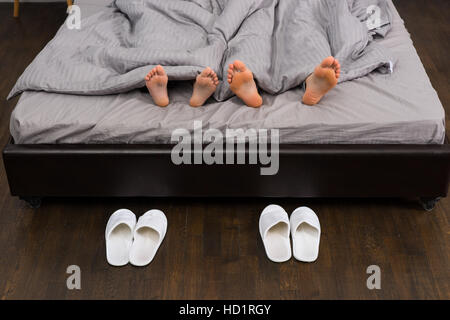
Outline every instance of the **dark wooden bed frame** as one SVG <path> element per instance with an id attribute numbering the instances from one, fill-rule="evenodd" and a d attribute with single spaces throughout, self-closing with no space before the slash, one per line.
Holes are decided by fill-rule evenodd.
<path id="1" fill-rule="evenodd" d="M 386 197 L 391 198 L 418 198 L 426 210 L 432 210 L 439 199 L 447 196 L 450 174 L 450 146 L 447 141 L 444 145 L 280 145 L 280 166 L 278 174 L 273 176 L 261 176 L 259 165 L 174 165 L 171 160 L 172 145 L 15 145 L 12 138 L 3 151 L 3 158 L 11 193 L 26 201 L 33 207 L 39 207 L 43 197 L 238 197 L 333 198 L 337 197 L 356 198 Z"/>

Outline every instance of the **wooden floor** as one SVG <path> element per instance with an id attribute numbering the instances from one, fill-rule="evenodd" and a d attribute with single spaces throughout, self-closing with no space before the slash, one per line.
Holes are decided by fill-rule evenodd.
<path id="1" fill-rule="evenodd" d="M 442 200 L 432 213 L 425 212 L 413 201 L 397 200 L 277 200 L 289 212 L 301 205 L 311 206 L 319 215 L 323 231 L 319 260 L 313 264 L 303 264 L 294 260 L 283 264 L 273 264 L 266 259 L 257 228 L 260 211 L 272 201 L 259 199 L 249 200 L 168 200 L 134 199 L 47 200 L 39 210 L 29 209 L 26 204 L 10 196 L 4 170 L 0 165 L 0 297 L 4 299 L 122 299 L 377 299 L 450 299 L 450 227 L 450 198 Z M 17 98 L 5 103 L 4 99 L 18 77 L 33 58 L 52 37 L 64 20 L 65 4 L 22 4 L 20 20 L 12 19 L 12 4 L 0 4 L 0 95 L 2 99 L 0 111 L 0 144 L 6 144 L 9 134 L 9 119 Z M 145 268 L 124 267 L 112 269 L 105 261 L 104 229 L 109 215 L 121 206 L 129 208 L 139 215 L 151 208 L 160 208 L 167 214 L 169 225 L 167 236 L 153 263 Z M 404 17 L 429 76 L 449 114 L 450 103 L 448 58 L 450 33 L 449 0 L 396 0 L 400 13 Z M 370 265 L 379 265 L 382 273 L 382 290 L 369 291 L 366 286 L 366 268 Z M 69 291 L 66 287 L 66 267 L 77 264 L 81 269 L 81 291 Z"/>

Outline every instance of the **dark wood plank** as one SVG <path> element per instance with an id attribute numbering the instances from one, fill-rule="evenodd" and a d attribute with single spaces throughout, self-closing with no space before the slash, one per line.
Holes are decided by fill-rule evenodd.
<path id="1" fill-rule="evenodd" d="M 54 199 L 46 201 L 43 207 L 37 210 L 30 209 L 22 202 L 10 196 L 4 169 L 0 169 L 0 298 L 5 299 L 106 299 L 307 299 L 450 299 L 449 221 L 450 202 L 448 198 L 441 201 L 432 213 L 425 213 L 414 201 L 374 200 L 276 200 L 290 212 L 302 204 L 312 207 L 319 214 L 323 231 L 319 260 L 313 264 L 303 264 L 293 260 L 284 264 L 274 264 L 267 260 L 259 237 L 258 226 L 259 213 L 271 201 L 259 199 L 238 200 L 126 199 Z M 12 19 L 12 3 L 0 4 L 0 41 L 0 96 L 5 98 L 17 78 L 33 58 L 52 37 L 64 20 L 65 4 L 22 4 L 20 19 Z M 105 257 L 104 228 L 110 214 L 122 206 L 129 208 L 139 215 L 152 208 L 160 208 L 167 214 L 169 225 L 167 236 L 153 263 L 145 268 L 124 267 L 115 269 L 107 265 Z M 419 54 L 448 114 L 450 101 L 447 53 L 449 49 L 449 2 L 444 0 L 424 1 L 396 0 L 395 2 L 409 29 Z M 9 136 L 9 118 L 17 99 L 2 101 L 0 111 L 0 143 L 5 145 Z M 72 264 L 80 265 L 82 272 L 82 288 L 79 292 L 66 290 L 66 268 Z M 373 264 L 380 265 L 382 272 L 382 291 L 371 291 L 366 288 L 366 268 Z"/>

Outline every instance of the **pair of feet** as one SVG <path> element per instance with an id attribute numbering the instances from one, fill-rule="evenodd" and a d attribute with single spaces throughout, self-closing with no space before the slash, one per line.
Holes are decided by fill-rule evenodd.
<path id="1" fill-rule="evenodd" d="M 340 76 L 340 63 L 333 57 L 328 57 L 322 61 L 322 63 L 316 67 L 314 71 L 306 80 L 306 91 L 302 100 L 307 105 L 316 105 L 328 91 L 335 87 Z M 260 95 L 252 73 L 242 61 L 236 60 L 234 63 L 229 65 L 227 80 L 230 85 L 230 89 L 249 107 L 257 108 L 261 106 L 263 101 Z M 192 96 L 189 103 L 193 107 L 201 107 L 206 101 L 215 91 L 219 82 L 217 75 L 210 67 L 203 69 L 202 73 L 197 76 Z M 154 101 L 158 106 L 165 107 L 169 104 L 169 99 L 167 89 L 168 77 L 163 67 L 159 65 L 151 70 L 145 78 L 147 87 Z"/>
<path id="2" fill-rule="evenodd" d="M 326 93 L 337 85 L 341 70 L 338 60 L 331 56 L 322 61 L 322 63 L 316 67 L 314 71 L 306 80 L 306 90 L 302 100 L 303 103 L 309 105 L 314 105 L 318 103 Z M 228 74 L 228 82 L 232 91 L 240 98 L 242 99 L 247 106 L 257 108 L 261 106 L 263 102 L 261 96 L 259 95 L 257 87 L 253 77 L 253 73 L 247 68 L 243 62 L 238 60 L 229 65 Z"/>
<path id="3" fill-rule="evenodd" d="M 197 76 L 192 96 L 190 100 L 190 105 L 193 107 L 201 107 L 206 101 L 215 91 L 219 82 L 217 75 L 211 68 L 207 67 Z M 155 103 L 161 107 L 166 107 L 169 103 L 169 99 L 167 89 L 168 77 L 163 67 L 158 65 L 149 72 L 145 79 L 147 88 Z"/>

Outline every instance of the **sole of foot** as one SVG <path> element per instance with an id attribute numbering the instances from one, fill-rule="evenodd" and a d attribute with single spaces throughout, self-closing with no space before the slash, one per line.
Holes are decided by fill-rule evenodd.
<path id="1" fill-rule="evenodd" d="M 196 81 L 194 85 L 193 94 L 190 100 L 190 106 L 194 107 L 198 107 L 203 106 L 209 97 L 215 92 L 219 82 L 217 75 L 211 68 L 207 67 L 202 72 L 202 73 L 197 76 Z"/>
<path id="2" fill-rule="evenodd" d="M 256 84 L 254 80 L 253 74 L 246 66 L 242 61 L 236 60 L 234 63 L 229 65 L 228 74 L 228 79 L 227 79 L 231 89 L 239 98 L 243 100 L 246 105 L 250 107 L 257 108 L 261 107 L 263 102 L 262 98 L 259 94 Z"/>
<path id="3" fill-rule="evenodd" d="M 303 103 L 307 105 L 314 105 L 320 102 L 324 95 L 333 88 L 337 85 L 339 77 L 340 77 L 341 67 L 337 59 L 330 56 L 322 61 L 320 65 L 316 67 L 314 71 L 306 80 L 306 90 L 302 100 Z"/>
<path id="4" fill-rule="evenodd" d="M 155 104 L 161 107 L 166 107 L 169 103 L 169 99 L 168 95 L 167 90 L 168 77 L 163 67 L 158 65 L 149 72 L 145 79 L 147 88 L 148 88 L 149 92 L 152 97 Z"/>

